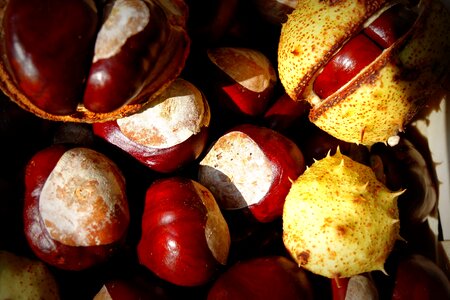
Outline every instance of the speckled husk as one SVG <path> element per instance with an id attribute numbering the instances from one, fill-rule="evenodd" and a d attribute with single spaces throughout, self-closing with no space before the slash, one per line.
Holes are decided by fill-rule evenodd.
<path id="1" fill-rule="evenodd" d="M 359 31 L 365 20 L 382 7 L 386 0 L 344 1 L 332 1 L 310 0 L 308 1 L 299 1 L 297 7 L 288 17 L 287 22 L 282 25 L 278 51 L 278 61 L 279 77 L 288 95 L 295 100 L 302 99 L 302 92 L 314 75 L 349 38 Z"/>
<path id="2" fill-rule="evenodd" d="M 302 1 L 283 26 L 278 51 L 280 80 L 291 98 L 298 100 L 305 100 L 312 104 L 310 119 L 316 125 L 339 139 L 353 143 L 369 145 L 379 142 L 384 142 L 404 129 L 417 113 L 440 88 L 440 80 L 449 65 L 450 41 L 450 16 L 439 0 L 423 0 L 419 7 L 419 17 L 410 30 L 372 63 L 339 90 L 327 98 L 321 100 L 314 92 L 312 86 L 317 73 L 348 38 L 357 33 L 368 17 L 384 5 L 383 1 L 370 2 L 371 6 L 359 1 L 340 1 L 334 4 L 319 0 L 314 1 Z M 336 10 L 341 12 L 339 19 Z"/>
<path id="3" fill-rule="evenodd" d="M 316 274 L 330 278 L 349 277 L 362 273 L 377 270 L 384 271 L 384 263 L 399 236 L 399 228 L 397 200 L 402 191 L 392 192 L 379 182 L 370 168 L 354 161 L 338 152 L 333 156 L 329 155 L 325 158 L 316 162 L 301 175 L 293 184 L 285 202 L 282 219 L 283 223 L 283 241 L 287 249 L 296 262 L 302 267 Z"/>
<path id="4" fill-rule="evenodd" d="M 390 137 L 398 134 L 412 119 L 424 104 L 433 94 L 437 87 L 434 80 L 434 75 L 430 72 L 422 72 L 416 81 L 397 80 L 401 74 L 401 70 L 390 60 L 377 72 L 370 76 L 364 77 L 362 81 L 352 88 L 348 88 L 344 94 L 338 94 L 329 98 L 310 112 L 310 120 L 323 130 L 340 139 L 348 142 L 368 145 L 372 145 L 378 142 L 386 142 Z M 426 82 L 431 86 L 435 86 L 435 89 L 426 89 L 420 84 L 416 84 L 420 81 Z"/>

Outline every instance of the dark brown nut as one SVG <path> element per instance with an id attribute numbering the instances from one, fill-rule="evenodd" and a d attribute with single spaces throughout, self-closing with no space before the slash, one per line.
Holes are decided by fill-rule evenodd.
<path id="1" fill-rule="evenodd" d="M 190 48 L 190 40 L 186 31 L 187 8 L 184 2 L 176 0 L 123 0 L 109 1 L 102 7 L 96 7 L 93 1 L 58 1 L 54 0 L 25 2 L 13 0 L 2 0 L 0 4 L 1 37 L 3 42 L 0 48 L 0 76 L 1 80 L 0 87 L 9 97 L 23 108 L 43 118 L 61 121 L 86 122 L 90 123 L 115 119 L 137 112 L 144 103 L 151 101 L 181 73 Z"/>
<path id="2" fill-rule="evenodd" d="M 125 188 L 125 180 L 121 172 L 114 163 L 102 154 L 90 149 L 81 147 L 72 148 L 60 144 L 51 146 L 36 153 L 26 166 L 25 184 L 24 221 L 24 230 L 29 246 L 41 260 L 60 269 L 73 270 L 80 270 L 88 268 L 106 261 L 120 248 L 127 233 L 130 217 Z"/>
<path id="3" fill-rule="evenodd" d="M 147 106 L 140 112 L 127 117 L 116 120 L 93 124 L 94 133 L 114 145 L 120 148 L 151 169 L 158 172 L 167 173 L 173 172 L 186 166 L 196 160 L 201 154 L 206 146 L 209 135 L 210 113 L 208 102 L 203 93 L 192 84 L 182 78 L 178 78 L 164 91 L 152 105 Z"/>

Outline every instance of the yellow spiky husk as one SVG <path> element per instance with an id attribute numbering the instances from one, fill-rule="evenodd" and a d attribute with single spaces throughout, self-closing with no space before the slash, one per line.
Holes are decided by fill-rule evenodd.
<path id="1" fill-rule="evenodd" d="M 295 100 L 307 100 L 312 106 L 310 112 L 310 120 L 317 126 L 340 140 L 370 146 L 379 142 L 386 142 L 392 137 L 403 131 L 425 105 L 438 96 L 442 78 L 448 73 L 450 41 L 450 13 L 439 0 L 426 0 L 420 1 L 418 18 L 409 32 L 390 47 L 349 82 L 327 98 L 321 100 L 314 91 L 313 84 L 316 76 L 339 47 L 358 32 L 365 21 L 375 12 L 389 2 L 384 0 L 364 1 L 332 1 L 309 0 L 300 2 L 282 27 L 278 50 L 278 68 L 280 80 L 288 95 Z"/>
<path id="2" fill-rule="evenodd" d="M 283 214 L 283 241 L 287 250 L 300 266 L 316 274 L 331 278 L 348 277 L 362 273 L 377 270 L 384 271 L 384 264 L 393 247 L 395 242 L 399 237 L 399 229 L 397 199 L 401 192 L 392 192 L 377 180 L 371 168 L 354 161 L 338 151 L 333 157 L 329 155 L 325 158 L 316 162 L 309 168 L 293 183 L 285 202 Z"/>

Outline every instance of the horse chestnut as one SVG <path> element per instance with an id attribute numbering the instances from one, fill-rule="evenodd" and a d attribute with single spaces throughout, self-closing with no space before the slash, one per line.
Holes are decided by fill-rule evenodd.
<path id="1" fill-rule="evenodd" d="M 203 93 L 192 84 L 184 79 L 178 78 L 155 99 L 154 104 L 145 107 L 141 112 L 116 120 L 93 124 L 94 133 L 127 152 L 148 167 L 159 172 L 170 173 L 192 162 L 200 156 L 206 144 L 208 136 L 210 119 L 210 111 L 208 103 Z"/>
<path id="2" fill-rule="evenodd" d="M 129 222 L 129 215 L 128 204 L 125 192 L 125 181 L 120 171 L 115 164 L 102 154 L 90 149 L 81 147 L 69 148 L 63 145 L 55 145 L 40 151 L 33 156 L 26 167 L 24 216 L 25 234 L 30 247 L 38 257 L 49 264 L 62 269 L 75 270 L 85 269 L 94 265 L 105 261 L 118 249 L 126 234 Z"/>
<path id="3" fill-rule="evenodd" d="M 268 127 L 277 131 L 284 134 L 286 131 L 286 133 L 291 129 L 297 128 L 296 125 L 300 126 L 303 120 L 303 116 L 307 116 L 309 111 L 310 107 L 308 103 L 304 101 L 295 101 L 290 98 L 285 92 L 275 100 L 275 101 L 266 111 L 263 116 L 264 124 L 267 124 Z"/>
<path id="4" fill-rule="evenodd" d="M 209 291 L 207 299 L 211 300 L 216 299 L 229 300 L 260 299 L 313 299 L 313 292 L 311 284 L 306 272 L 295 263 L 287 258 L 282 256 L 266 256 L 240 261 L 231 267 L 216 280 Z"/>
<path id="5" fill-rule="evenodd" d="M 259 51 L 248 48 L 224 47 L 207 49 L 207 54 L 212 66 L 212 74 L 215 80 L 211 82 L 210 87 L 221 106 L 233 112 L 247 116 L 255 116 L 263 114 L 267 108 L 274 91 L 277 80 L 275 69 L 266 55 Z"/>
<path id="6" fill-rule="evenodd" d="M 163 279 L 177 285 L 186 286 L 197 286 L 207 283 L 227 261 L 230 245 L 230 236 L 228 226 L 211 192 L 205 187 L 199 183 L 190 179 L 179 177 L 172 177 L 155 181 L 148 189 L 146 195 L 144 213 L 142 219 L 142 234 L 137 249 L 139 262 Z"/>
<path id="7" fill-rule="evenodd" d="M 394 145 L 398 140 L 397 134 L 405 129 L 419 111 L 442 87 L 442 80 L 448 71 L 450 43 L 448 32 L 450 28 L 450 18 L 447 10 L 440 1 L 430 0 L 406 2 L 402 4 L 381 0 L 367 2 L 349 1 L 316 1 L 300 2 L 282 27 L 278 51 L 278 67 L 280 80 L 289 96 L 295 100 L 306 100 L 312 105 L 309 116 L 312 122 L 325 131 L 341 140 L 370 146 L 377 142 L 387 142 Z"/>
<path id="8" fill-rule="evenodd" d="M 450 299 L 450 286 L 448 278 L 444 272 L 432 261 L 422 255 L 414 254 L 400 258 L 396 270 L 394 287 L 392 297 L 393 300 L 413 299 Z"/>
<path id="9" fill-rule="evenodd" d="M 0 67 L 1 81 L 0 88 L 14 101 L 22 107 L 43 118 L 62 121 L 95 122 L 118 118 L 138 111 L 145 102 L 149 102 L 180 74 L 188 54 L 190 41 L 185 28 L 187 8 L 183 1 L 142 0 L 98 2 L 98 8 L 93 1 L 60 1 L 54 0 L 30 1 L 2 0 L 0 13 L 2 41 Z"/>
<path id="10" fill-rule="evenodd" d="M 281 217 L 284 201 L 293 181 L 305 170 L 305 164 L 303 154 L 296 144 L 283 135 L 269 128 L 248 124 L 242 124 L 231 129 L 217 140 L 201 161 L 198 173 L 199 181 L 209 189 L 215 196 L 221 208 L 230 211 L 243 209 L 248 207 L 255 218 L 261 222 L 269 222 Z"/>
<path id="11" fill-rule="evenodd" d="M 354 161 L 338 151 L 334 156 L 329 155 L 313 164 L 293 182 L 283 208 L 283 241 L 288 251 L 298 264 L 316 274 L 331 278 L 349 277 L 363 273 L 378 270 L 384 271 L 384 264 L 394 245 L 396 240 L 400 238 L 399 233 L 400 228 L 398 217 L 397 198 L 403 191 L 393 192 L 376 179 L 374 172 L 369 167 Z"/>

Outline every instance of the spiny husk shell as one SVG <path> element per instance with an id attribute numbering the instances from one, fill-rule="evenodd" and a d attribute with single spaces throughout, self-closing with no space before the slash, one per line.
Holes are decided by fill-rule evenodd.
<path id="1" fill-rule="evenodd" d="M 402 76 L 402 71 L 393 61 L 389 61 L 379 70 L 371 75 L 362 78 L 358 85 L 345 90 L 346 95 L 342 99 L 342 94 L 331 96 L 319 106 L 310 111 L 310 120 L 318 127 L 341 140 L 357 144 L 372 145 L 378 142 L 385 142 L 391 137 L 402 131 L 428 99 L 433 95 L 437 88 L 435 77 L 432 72 L 421 72 L 419 77 L 416 81 L 398 80 L 399 76 Z M 417 81 L 428 82 L 430 86 L 434 86 L 434 90 L 424 89 L 422 85 L 418 85 Z"/>
<path id="2" fill-rule="evenodd" d="M 392 192 L 379 182 L 370 168 L 354 161 L 338 152 L 333 156 L 329 156 L 316 162 L 301 175 L 293 184 L 285 202 L 282 219 L 283 223 L 283 241 L 288 251 L 300 266 L 312 272 L 329 278 L 348 277 L 362 273 L 377 270 L 384 270 L 384 263 L 399 236 L 400 227 L 398 217 L 397 199 L 401 192 Z"/>
<path id="3" fill-rule="evenodd" d="M 304 22 L 314 27 L 315 23 L 304 20 L 315 20 L 315 14 L 327 15 L 336 8 L 332 5 L 319 1 L 312 1 L 299 5 L 283 27 L 279 50 L 279 66 L 280 78 L 289 95 L 298 100 L 303 99 L 311 103 L 310 120 L 323 130 L 341 140 L 370 146 L 378 142 L 384 142 L 401 132 L 417 113 L 440 89 L 440 79 L 447 70 L 450 58 L 448 54 L 450 50 L 450 18 L 448 12 L 438 0 L 423 0 L 419 6 L 419 16 L 410 31 L 382 53 L 379 57 L 339 90 L 327 98 L 322 100 L 313 92 L 313 83 L 318 71 L 336 50 L 330 47 L 317 49 L 317 45 L 323 45 L 330 35 L 333 42 L 345 41 L 350 35 L 343 31 L 331 30 L 333 26 L 340 28 L 335 19 L 329 19 L 328 27 L 331 34 L 323 30 L 312 35 L 295 33 L 295 27 L 300 32 Z M 304 45 L 305 39 L 309 39 L 309 50 L 297 51 L 299 45 Z M 344 8 L 345 14 L 355 15 L 353 11 Z M 339 39 L 334 36 L 335 32 L 343 36 Z M 346 0 L 334 5 L 345 5 Z M 343 24 L 352 31 L 350 24 Z M 318 3 L 322 6 L 321 10 L 317 9 Z M 318 64 L 313 67 L 313 62 Z"/>
<path id="4" fill-rule="evenodd" d="M 191 41 L 187 31 L 186 24 L 188 12 L 186 4 L 181 0 L 147 0 L 150 4 L 160 6 L 164 12 L 167 18 L 168 34 L 164 35 L 160 52 L 160 56 L 152 70 L 148 76 L 142 89 L 129 103 L 124 105 L 118 109 L 107 113 L 94 113 L 85 108 L 81 101 L 74 113 L 66 115 L 57 115 L 46 112 L 35 105 L 21 90 L 15 82 L 7 64 L 6 52 L 4 48 L 0 46 L 0 90 L 14 102 L 23 109 L 32 113 L 41 118 L 56 121 L 86 123 L 91 123 L 102 122 L 119 119 L 133 114 L 142 110 L 153 102 L 180 74 L 190 51 L 190 45 Z M 6 7 L 9 0 L 0 0 L 0 24 L 2 27 L 3 18 Z M 0 30 L 0 39 L 3 39 L 3 32 Z"/>
<path id="5" fill-rule="evenodd" d="M 288 17 L 287 22 L 283 24 L 280 36 L 278 52 L 278 67 L 280 80 L 289 96 L 295 100 L 301 99 L 303 90 L 317 71 L 321 68 L 342 45 L 347 40 L 357 32 L 363 23 L 386 2 L 385 0 L 345 1 L 332 1 L 311 0 L 307 1 L 299 1 L 297 7 Z"/>

